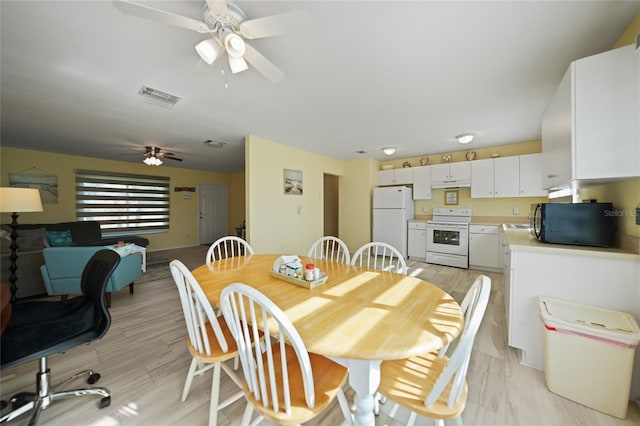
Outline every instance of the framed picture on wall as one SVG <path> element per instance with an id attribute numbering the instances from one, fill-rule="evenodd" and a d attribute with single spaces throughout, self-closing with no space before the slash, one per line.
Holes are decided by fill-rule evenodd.
<path id="1" fill-rule="evenodd" d="M 445 193 L 445 205 L 458 205 L 458 200 L 459 202 L 458 195 L 458 190 L 446 190 Z"/>
<path id="2" fill-rule="evenodd" d="M 284 194 L 297 195 L 303 195 L 303 175 L 302 171 L 288 169 L 284 169 Z"/>
<path id="3" fill-rule="evenodd" d="M 58 203 L 58 176 L 45 173 L 26 172 L 21 172 L 9 173 L 9 187 L 35 188 L 38 189 L 40 193 L 41 200 L 43 204 L 51 204 Z"/>

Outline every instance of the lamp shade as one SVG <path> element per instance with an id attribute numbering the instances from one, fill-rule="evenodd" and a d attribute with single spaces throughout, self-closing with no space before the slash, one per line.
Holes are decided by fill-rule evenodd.
<path id="1" fill-rule="evenodd" d="M 205 40 L 197 44 L 195 48 L 200 57 L 208 64 L 211 65 L 216 59 L 222 50 L 222 45 L 220 41 L 215 37 Z"/>
<path id="2" fill-rule="evenodd" d="M 242 57 L 238 57 L 228 56 L 229 66 L 233 74 L 235 74 L 243 71 L 248 69 L 248 65 L 246 61 Z"/>
<path id="3" fill-rule="evenodd" d="M 43 211 L 39 190 L 36 188 L 3 187 L 0 190 L 0 212 L 16 213 L 27 212 L 39 212 Z"/>

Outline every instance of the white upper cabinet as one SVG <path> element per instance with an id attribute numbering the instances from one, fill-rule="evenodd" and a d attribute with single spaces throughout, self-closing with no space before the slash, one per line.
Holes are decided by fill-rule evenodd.
<path id="1" fill-rule="evenodd" d="M 492 159 L 476 160 L 471 162 L 471 198 L 487 198 L 516 197 L 520 196 L 519 183 L 519 156 L 511 156 Z"/>
<path id="2" fill-rule="evenodd" d="M 539 197 L 547 195 L 547 191 L 543 188 L 542 169 L 542 157 L 540 153 L 534 153 L 536 154 L 519 155 L 519 171 L 520 197 Z"/>
<path id="3" fill-rule="evenodd" d="M 413 200 L 432 199 L 431 184 L 431 166 L 420 166 L 416 167 L 413 167 Z"/>
<path id="4" fill-rule="evenodd" d="M 377 172 L 377 185 L 380 186 L 396 185 L 413 184 L 413 168 L 403 168 L 399 169 L 381 170 Z"/>
<path id="5" fill-rule="evenodd" d="M 592 183 L 598 183 L 640 176 L 640 133 L 639 122 L 640 106 L 638 102 L 640 63 L 634 46 L 630 45 L 572 62 L 560 84 L 542 119 L 542 155 L 544 188 L 569 187 L 571 181 L 576 180 Z"/>
<path id="6" fill-rule="evenodd" d="M 463 187 L 469 187 L 471 180 L 471 170 L 469 161 L 465 161 L 461 162 L 437 164 L 431 166 L 431 184 L 432 188 Z"/>

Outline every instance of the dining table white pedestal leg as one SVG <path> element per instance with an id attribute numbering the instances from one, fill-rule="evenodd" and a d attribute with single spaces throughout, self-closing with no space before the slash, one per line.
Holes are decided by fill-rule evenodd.
<path id="1" fill-rule="evenodd" d="M 374 405 L 374 397 L 380 382 L 380 370 L 381 360 L 371 360 L 345 359 L 333 359 L 349 369 L 349 385 L 355 392 L 355 401 L 356 409 L 354 415 L 354 422 L 356 426 L 375 426 Z"/>

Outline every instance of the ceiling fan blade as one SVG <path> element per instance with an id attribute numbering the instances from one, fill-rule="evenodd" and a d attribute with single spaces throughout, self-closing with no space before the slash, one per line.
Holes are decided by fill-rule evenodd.
<path id="1" fill-rule="evenodd" d="M 246 48 L 244 56 L 245 60 L 260 72 L 269 80 L 272 82 L 280 82 L 284 77 L 284 73 L 279 69 L 270 61 L 261 54 L 254 48 L 248 44 L 245 43 Z"/>
<path id="2" fill-rule="evenodd" d="M 168 159 L 178 161 L 183 161 L 183 159 L 175 157 L 169 156 L 162 156 L 162 159 Z"/>
<path id="3" fill-rule="evenodd" d="M 210 11 L 213 15 L 222 16 L 226 16 L 228 12 L 228 9 L 226 0 L 207 0 L 207 4 Z"/>
<path id="4" fill-rule="evenodd" d="M 275 36 L 305 31 L 311 26 L 311 17 L 308 11 L 302 10 L 248 20 L 241 23 L 239 27 L 240 31 L 245 38 L 251 39 Z"/>
<path id="5" fill-rule="evenodd" d="M 115 0 L 114 5 L 123 13 L 157 21 L 170 25 L 202 33 L 209 33 L 209 27 L 204 22 L 169 12 L 126 0 Z"/>

